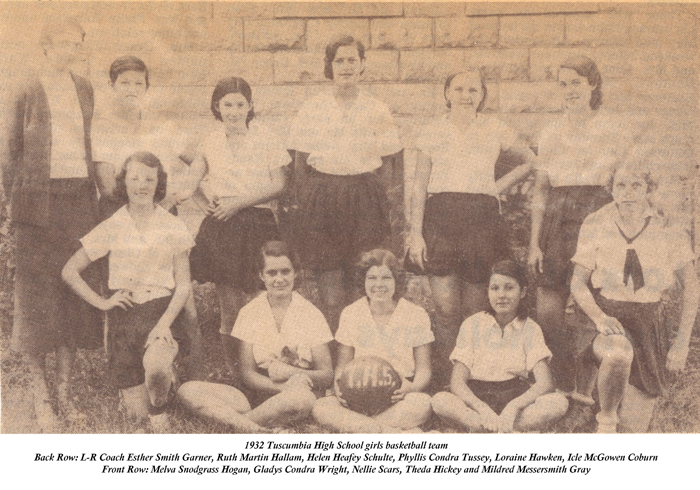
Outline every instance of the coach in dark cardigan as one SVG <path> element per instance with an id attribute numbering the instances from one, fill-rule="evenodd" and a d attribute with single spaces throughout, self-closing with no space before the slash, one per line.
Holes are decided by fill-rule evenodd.
<path id="1" fill-rule="evenodd" d="M 5 194 L 10 203 L 10 215 L 16 234 L 15 308 L 11 348 L 24 353 L 30 366 L 35 409 L 40 429 L 46 432 L 53 431 L 56 420 L 49 399 L 46 381 L 45 354 L 56 351 L 58 413 L 68 421 L 74 421 L 80 416 L 71 402 L 69 385 L 76 349 L 100 347 L 102 339 L 102 317 L 99 311 L 78 298 L 63 283 L 60 276 L 63 265 L 80 246 L 79 240 L 97 224 L 97 209 L 95 172 L 91 157 L 90 129 L 93 112 L 93 91 L 89 81 L 70 72 L 70 65 L 76 61 L 86 33 L 76 21 L 60 21 L 47 24 L 42 31 L 40 43 L 45 55 L 44 65 L 38 74 L 20 82 L 17 89 L 11 90 L 7 107 L 2 145 L 2 175 Z M 98 270 L 85 272 L 85 279 L 99 288 Z"/>

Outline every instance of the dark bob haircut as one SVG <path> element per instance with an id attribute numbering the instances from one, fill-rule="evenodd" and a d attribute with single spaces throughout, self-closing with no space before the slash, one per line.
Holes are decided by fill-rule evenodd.
<path id="1" fill-rule="evenodd" d="M 81 36 L 81 40 L 84 40 L 85 36 L 85 31 L 78 21 L 74 18 L 67 18 L 65 19 L 53 20 L 46 23 L 43 27 L 40 35 L 39 44 L 44 47 L 53 45 L 54 37 L 59 35 L 73 32 L 77 33 Z"/>
<path id="2" fill-rule="evenodd" d="M 222 117 L 219 108 L 219 103 L 222 98 L 231 93 L 238 93 L 244 96 L 248 103 L 252 105 L 252 91 L 250 86 L 244 79 L 237 77 L 232 77 L 230 78 L 222 79 L 217 84 L 212 95 L 210 108 L 213 114 L 218 121 L 222 121 Z M 247 115 L 246 122 L 246 126 L 248 126 L 250 122 L 255 116 L 252 106 Z"/>
<path id="3" fill-rule="evenodd" d="M 455 73 L 451 75 L 446 79 L 443 93 L 446 100 L 446 104 L 448 108 L 451 108 L 451 104 L 449 100 L 447 100 L 447 91 L 450 87 L 453 80 L 457 75 L 469 73 L 477 73 L 480 79 L 483 96 L 475 112 L 481 112 L 484 108 L 487 97 L 487 89 L 484 77 L 480 69 L 472 69 L 461 72 Z"/>
<path id="4" fill-rule="evenodd" d="M 494 275 L 501 275 L 512 278 L 518 283 L 521 289 L 525 289 L 527 286 L 527 277 L 524 269 L 514 261 L 510 259 L 507 259 L 496 262 L 491 268 L 490 277 Z M 521 320 L 525 320 L 528 316 L 528 308 L 527 303 L 523 298 L 519 303 L 516 316 Z M 490 304 L 486 310 L 487 313 L 495 316 L 495 312 Z"/>
<path id="5" fill-rule="evenodd" d="M 261 247 L 260 252 L 257 257 L 257 268 L 260 273 L 262 273 L 265 267 L 265 263 L 266 257 L 288 257 L 295 271 L 299 271 L 301 267 L 299 256 L 285 241 L 268 241 Z"/>
<path id="6" fill-rule="evenodd" d="M 591 94 L 590 105 L 591 109 L 596 110 L 600 107 L 603 101 L 602 86 L 602 77 L 595 62 L 591 59 L 583 55 L 580 55 L 569 58 L 560 65 L 560 68 L 572 69 L 579 75 L 586 78 L 589 84 L 594 87 Z"/>
<path id="7" fill-rule="evenodd" d="M 406 273 L 401 263 L 392 252 L 384 249 L 374 249 L 374 250 L 364 253 L 355 268 L 354 280 L 360 294 L 366 295 L 365 286 L 366 276 L 369 270 L 376 265 L 378 267 L 385 266 L 389 268 L 395 280 L 395 292 L 392 298 L 396 301 L 405 294 L 407 283 Z"/>
<path id="8" fill-rule="evenodd" d="M 128 198 L 125 181 L 129 163 L 134 162 L 142 163 L 148 167 L 158 169 L 156 190 L 154 196 L 154 203 L 158 203 L 163 200 L 166 194 L 167 182 L 167 175 L 160 160 L 156 156 L 149 152 L 143 151 L 139 151 L 129 156 L 125 161 L 120 171 L 116 177 L 116 183 L 115 196 L 117 200 L 124 203 L 128 203 Z"/>
<path id="9" fill-rule="evenodd" d="M 347 34 L 328 44 L 326 48 L 324 63 L 325 61 L 324 73 L 325 77 L 330 80 L 333 80 L 333 72 L 332 65 L 338 50 L 342 46 L 356 46 L 360 60 L 365 60 L 365 48 L 362 42 Z"/>
<path id="10" fill-rule="evenodd" d="M 121 74 L 128 71 L 134 71 L 144 73 L 145 77 L 146 88 L 149 88 L 149 73 L 146 64 L 138 57 L 127 55 L 118 58 L 110 65 L 109 76 L 111 84 L 114 85 Z"/>

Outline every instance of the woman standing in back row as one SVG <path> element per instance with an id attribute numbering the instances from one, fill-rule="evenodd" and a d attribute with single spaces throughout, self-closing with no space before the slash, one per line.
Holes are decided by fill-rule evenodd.
<path id="1" fill-rule="evenodd" d="M 547 344 L 553 352 L 552 367 L 556 387 L 570 392 L 574 386 L 574 376 L 571 335 L 564 327 L 564 312 L 570 292 L 569 287 L 573 269 L 571 259 L 574 255 L 580 227 L 585 217 L 613 200 L 606 186 L 614 167 L 632 143 L 626 131 L 600 108 L 603 101 L 601 75 L 594 61 L 584 56 L 576 56 L 568 59 L 560 65 L 557 79 L 564 106 L 564 115 L 542 131 L 539 146 L 539 161 L 533 195 L 531 237 L 528 263 L 531 274 L 537 277 L 537 321 L 541 325 Z"/>
<path id="2" fill-rule="evenodd" d="M 289 148 L 295 151 L 294 163 L 296 210 L 292 212 L 290 238 L 299 252 L 304 267 L 319 274 L 318 279 L 323 311 L 333 332 L 337 329 L 340 312 L 346 305 L 353 267 L 361 253 L 378 247 L 388 238 L 390 230 L 387 193 L 377 177 L 378 169 L 403 156 L 397 127 L 386 105 L 359 88 L 358 84 L 365 67 L 365 49 L 360 41 L 346 35 L 326 46 L 325 77 L 333 81 L 333 85 L 305 103 L 291 126 Z"/>

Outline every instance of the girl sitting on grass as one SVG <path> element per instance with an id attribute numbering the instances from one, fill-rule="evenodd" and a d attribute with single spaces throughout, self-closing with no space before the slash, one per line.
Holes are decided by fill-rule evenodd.
<path id="1" fill-rule="evenodd" d="M 157 204 L 165 195 L 167 176 L 159 159 L 149 152 L 138 152 L 128 157 L 116 178 L 117 192 L 128 199 L 128 203 L 81 239 L 82 246 L 63 267 L 62 278 L 84 301 L 108 313 L 109 373 L 115 386 L 119 388 L 121 401 L 129 416 L 141 420 L 150 418 L 154 431 L 164 430 L 168 420 L 163 410 L 174 382 L 173 361 L 178 351 L 178 344 L 187 338 L 182 319 L 182 310 L 191 293 L 188 253 L 195 244 L 184 223 Z M 109 298 L 102 298 L 79 275 L 92 262 L 109 254 L 109 289 L 113 292 Z"/>
<path id="2" fill-rule="evenodd" d="M 451 380 L 451 393 L 439 392 L 432 399 L 432 410 L 444 420 L 464 428 L 502 433 L 531 431 L 540 429 L 563 416 L 568 408 L 568 400 L 560 393 L 553 393 L 552 376 L 548 364 L 552 355 L 545 343 L 539 326 L 527 316 L 527 306 L 523 300 L 526 294 L 526 277 L 524 271 L 512 260 L 504 260 L 494 264 L 491 270 L 488 289 L 489 309 L 467 318 L 461 326 L 455 349 L 450 356 L 454 364 Z M 534 385 L 529 382 L 530 375 L 534 376 Z"/>

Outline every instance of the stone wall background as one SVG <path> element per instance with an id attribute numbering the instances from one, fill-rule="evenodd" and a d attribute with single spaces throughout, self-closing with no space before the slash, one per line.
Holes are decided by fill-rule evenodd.
<path id="1" fill-rule="evenodd" d="M 597 61 L 603 75 L 604 109 L 624 116 L 640 140 L 657 148 L 658 177 L 663 177 L 658 199 L 676 209 L 687 208 L 699 154 L 698 29 L 700 6 L 689 4 L 569 3 L 295 3 L 156 2 L 152 3 L 84 2 L 0 2 L 0 80 L 19 75 L 35 67 L 42 56 L 37 45 L 43 21 L 56 15 L 75 16 L 87 31 L 84 60 L 75 69 L 89 77 L 95 87 L 98 112 L 109 96 L 108 67 L 118 55 L 134 54 L 142 58 L 150 68 L 149 108 L 155 113 L 174 120 L 196 140 L 211 122 L 209 101 L 214 84 L 223 76 L 242 75 L 253 86 L 256 114 L 284 137 L 299 106 L 327 83 L 323 76 L 323 48 L 334 35 L 347 32 L 362 40 L 368 49 L 364 82 L 368 90 L 389 105 L 400 126 L 406 152 L 406 178 L 411 179 L 415 157 L 413 146 L 417 133 L 428 120 L 445 111 L 442 92 L 445 76 L 469 66 L 479 66 L 488 77 L 488 109 L 513 126 L 536 147 L 540 130 L 562 110 L 555 84 L 558 63 L 572 54 L 585 53 Z"/>

